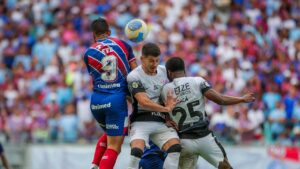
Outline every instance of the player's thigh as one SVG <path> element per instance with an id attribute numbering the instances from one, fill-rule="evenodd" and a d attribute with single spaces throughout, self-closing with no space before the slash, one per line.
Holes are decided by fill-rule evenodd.
<path id="1" fill-rule="evenodd" d="M 180 139 L 182 149 L 181 152 L 185 154 L 195 154 L 199 155 L 198 151 L 197 151 L 199 148 L 199 146 L 196 141 L 198 140 L 196 139 Z"/>
<path id="2" fill-rule="evenodd" d="M 210 134 L 205 137 L 196 140 L 199 146 L 199 148 L 198 150 L 201 156 L 208 162 L 217 168 L 218 168 L 220 162 L 221 162 L 226 158 L 226 154 L 224 149 L 222 145 L 218 142 L 215 136 L 212 135 L 214 134 Z"/>
<path id="3" fill-rule="evenodd" d="M 198 155 L 194 154 L 187 153 L 181 152 L 179 160 L 179 169 L 196 169 L 197 167 Z"/>
<path id="4" fill-rule="evenodd" d="M 131 144 L 132 142 L 131 147 L 133 147 L 134 141 L 137 140 L 143 140 L 145 144 L 149 147 L 148 143 L 149 141 L 149 135 L 155 131 L 156 130 L 155 126 L 153 126 L 152 122 L 134 122 L 132 123 L 131 124 L 131 128 L 129 134 L 130 138 L 130 142 Z"/>
<path id="5" fill-rule="evenodd" d="M 157 129 L 158 129 L 156 132 L 151 134 L 150 137 L 153 142 L 161 149 L 165 148 L 164 149 L 166 150 L 171 146 L 175 144 L 180 144 L 179 138 L 177 133 L 173 128 L 169 127 L 168 127 L 163 123 L 161 123 L 157 125 Z"/>
<path id="6" fill-rule="evenodd" d="M 106 108 L 102 105 L 109 105 L 110 101 L 106 99 L 99 99 L 104 97 L 107 95 L 103 95 L 98 93 L 93 93 L 91 97 L 91 99 L 90 108 L 93 115 L 93 116 L 100 126 L 106 131 L 106 126 L 105 122 L 106 120 Z"/>

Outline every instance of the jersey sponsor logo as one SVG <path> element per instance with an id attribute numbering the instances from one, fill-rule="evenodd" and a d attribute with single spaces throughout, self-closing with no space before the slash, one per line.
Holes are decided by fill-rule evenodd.
<path id="1" fill-rule="evenodd" d="M 106 124 L 106 129 L 119 129 L 119 125 L 118 127 L 116 124 Z"/>
<path id="2" fill-rule="evenodd" d="M 99 104 L 93 105 L 92 103 L 91 108 L 93 110 L 97 110 L 106 108 L 110 108 L 111 106 L 111 102 L 110 102 L 106 104 Z"/>
<path id="3" fill-rule="evenodd" d="M 111 84 L 106 84 L 102 85 L 100 84 L 99 83 L 98 88 L 102 88 L 107 89 L 112 88 L 121 87 L 121 84 L 119 83 L 115 83 Z"/>
<path id="4" fill-rule="evenodd" d="M 166 118 L 165 115 L 159 112 L 151 112 L 152 117 L 153 116 L 157 116 L 160 117 L 164 119 Z"/>

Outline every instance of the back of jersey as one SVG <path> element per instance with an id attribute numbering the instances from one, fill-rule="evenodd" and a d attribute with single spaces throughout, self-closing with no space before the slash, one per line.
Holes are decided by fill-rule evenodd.
<path id="1" fill-rule="evenodd" d="M 99 92 L 110 93 L 127 92 L 127 87 L 126 76 L 131 70 L 129 63 L 135 60 L 131 47 L 127 43 L 116 38 L 108 38 L 103 40 L 99 40 L 88 48 L 84 55 L 84 60 L 88 70 L 93 79 L 93 90 Z"/>
<path id="2" fill-rule="evenodd" d="M 211 88 L 209 84 L 201 77 L 180 77 L 182 78 L 177 78 L 163 87 L 162 96 L 163 100 L 166 100 L 168 90 L 169 92 L 171 89 L 178 98 L 178 103 L 170 115 L 174 121 L 178 124 L 179 129 L 179 133 L 189 132 L 189 133 L 193 130 L 197 128 L 204 128 L 208 126 L 208 123 L 205 111 L 205 105 L 204 92 Z"/>

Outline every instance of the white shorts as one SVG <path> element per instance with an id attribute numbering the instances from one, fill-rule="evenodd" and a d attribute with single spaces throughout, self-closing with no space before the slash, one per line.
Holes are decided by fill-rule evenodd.
<path id="1" fill-rule="evenodd" d="M 181 152 L 179 164 L 179 169 L 196 169 L 197 167 L 197 162 L 199 155 L 203 158 L 208 162 L 217 168 L 218 168 L 219 162 L 223 161 L 226 156 L 224 149 L 221 145 L 212 134 L 210 134 L 202 138 L 196 139 L 181 139 L 182 150 Z"/>
<path id="2" fill-rule="evenodd" d="M 141 139 L 145 141 L 145 144 L 148 148 L 149 146 L 148 141 L 149 143 L 149 138 L 150 136 L 150 140 L 155 144 L 161 149 L 165 143 L 171 139 L 175 138 L 179 139 L 179 138 L 176 131 L 172 128 L 167 127 L 165 124 L 166 123 L 158 122 L 149 121 L 145 122 L 133 122 L 131 125 L 130 134 L 129 132 L 130 138 L 130 142 L 137 139 Z"/>

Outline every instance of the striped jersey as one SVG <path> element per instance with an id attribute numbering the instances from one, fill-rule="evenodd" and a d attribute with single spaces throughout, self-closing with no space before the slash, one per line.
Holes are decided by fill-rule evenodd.
<path id="1" fill-rule="evenodd" d="M 84 55 L 84 61 L 87 67 L 88 72 L 92 76 L 93 80 L 93 90 L 100 92 L 110 93 L 127 92 L 127 87 L 126 76 L 131 70 L 129 63 L 135 60 L 135 58 L 131 47 L 125 42 L 116 38 L 109 37 L 109 38 L 103 40 L 99 40 L 95 43 L 90 46 L 86 51 Z"/>

